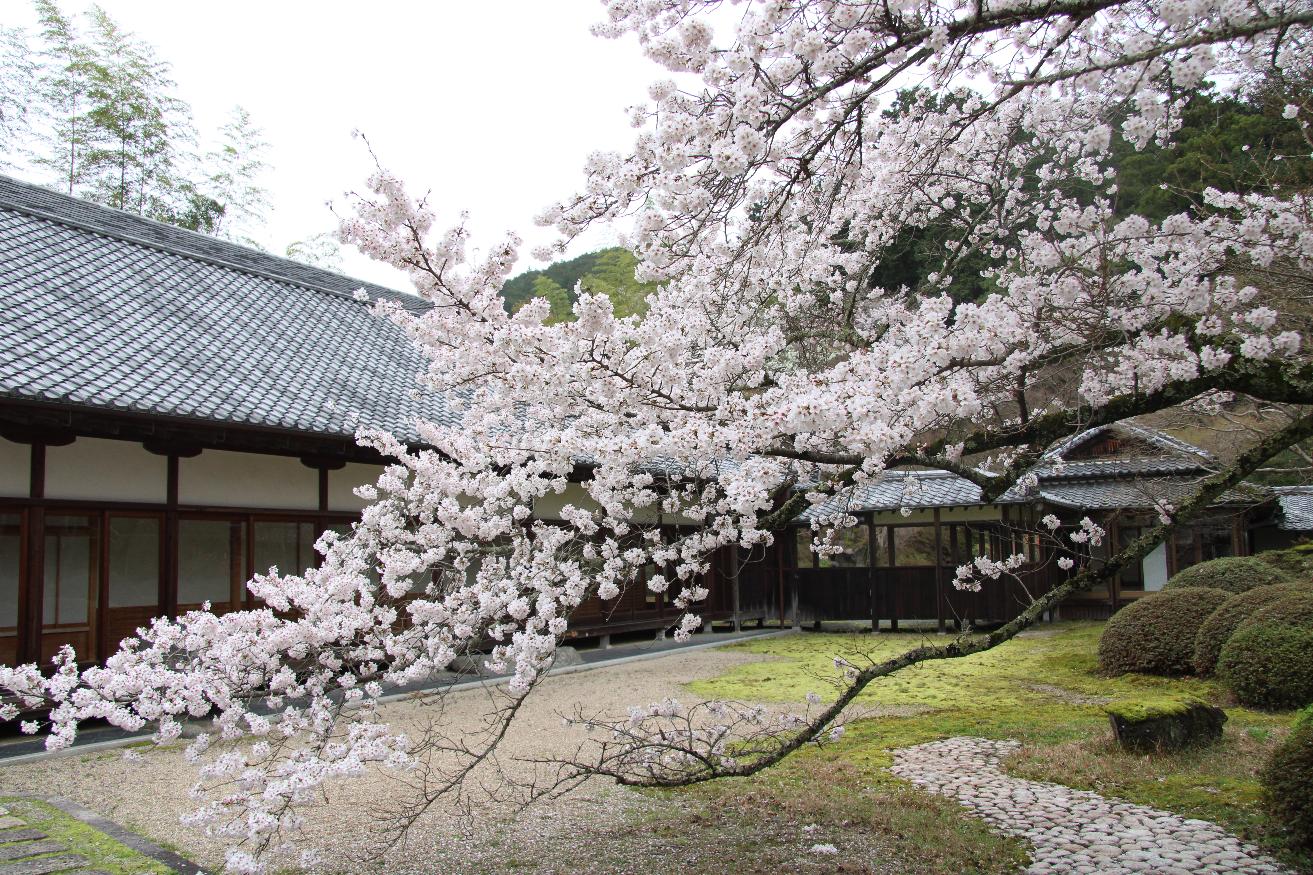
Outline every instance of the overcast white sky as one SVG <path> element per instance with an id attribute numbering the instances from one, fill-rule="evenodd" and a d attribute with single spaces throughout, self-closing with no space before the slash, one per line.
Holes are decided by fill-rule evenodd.
<path id="1" fill-rule="evenodd" d="M 264 130 L 274 170 L 266 180 L 274 206 L 261 244 L 280 254 L 289 242 L 334 227 L 325 202 L 362 183 L 372 166 L 362 144 L 349 135 L 354 128 L 365 132 L 385 165 L 399 173 L 415 194 L 430 188 L 442 221 L 468 209 L 476 244 L 492 245 L 510 228 L 527 239 L 519 269 L 529 267 L 528 250 L 551 237 L 531 222 L 536 211 L 578 188 L 586 155 L 597 148 L 624 149 L 633 138 L 623 108 L 645 100 L 647 85 L 663 72 L 642 57 L 634 40 L 614 41 L 592 38 L 587 29 L 605 13 L 598 0 L 505 0 L 501 2 L 294 0 L 229 0 L 223 3 L 181 3 L 176 0 L 98 0 L 114 19 L 155 47 L 172 66 L 179 96 L 190 103 L 201 134 L 217 129 L 235 103 L 245 106 Z M 344 272 L 393 286 L 403 283 L 387 269 L 348 251 Z M 34 16 L 26 0 L 0 0 L 4 24 L 34 24 Z M 611 242 L 603 231 L 571 251 L 586 251 Z M 61 0 L 65 13 L 82 12 L 84 0 Z"/>

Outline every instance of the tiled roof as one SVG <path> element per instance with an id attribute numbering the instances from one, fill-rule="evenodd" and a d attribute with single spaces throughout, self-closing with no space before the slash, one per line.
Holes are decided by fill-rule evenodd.
<path id="1" fill-rule="evenodd" d="M 1290 531 L 1313 531 L 1313 487 L 1305 486 L 1273 487 L 1280 510 L 1278 524 L 1279 529 Z"/>
<path id="2" fill-rule="evenodd" d="M 402 439 L 418 440 L 411 423 L 417 417 L 450 421 L 452 415 L 441 398 L 419 393 L 415 377 L 424 367 L 420 354 L 395 326 L 376 317 L 351 295 L 357 289 L 422 309 L 418 299 L 312 267 L 0 177 L 0 397 L 60 403 L 106 411 L 122 411 L 340 436 L 354 433 L 348 417 L 357 413 L 361 424 L 391 428 Z"/>
<path id="3" fill-rule="evenodd" d="M 1154 510 L 1158 501 L 1179 504 L 1194 494 L 1199 482 L 1195 477 L 1157 476 L 1141 480 L 1121 478 L 1115 479 L 1041 482 L 1036 496 L 1048 504 L 1075 509 L 1103 510 L 1120 509 Z M 1260 503 L 1270 498 L 1270 493 L 1261 487 L 1246 484 L 1226 492 L 1212 504 L 1217 505 L 1244 505 Z"/>
<path id="4" fill-rule="evenodd" d="M 1214 461 L 1213 455 L 1204 449 L 1174 437 L 1160 430 L 1128 422 L 1118 423 L 1091 428 L 1057 443 L 1044 454 L 1044 459 L 1060 459 L 1072 450 L 1105 431 L 1112 430 L 1145 441 L 1179 457 L 1192 458 L 1201 463 Z"/>
<path id="5" fill-rule="evenodd" d="M 819 507 L 810 509 L 799 517 L 799 521 L 808 522 L 816 518 L 841 513 L 860 513 L 941 507 L 978 505 L 982 503 L 982 494 L 979 486 L 967 479 L 945 471 L 920 470 L 916 471 L 886 471 L 877 483 L 865 484 L 831 499 Z M 1000 498 L 998 503 L 1012 503 L 1013 499 Z"/>
<path id="6" fill-rule="evenodd" d="M 1141 457 L 1119 458 L 1084 459 L 1058 464 L 1045 463 L 1034 470 L 1044 480 L 1102 479 L 1112 476 L 1131 477 L 1141 475 L 1163 475 L 1196 473 L 1204 470 L 1198 461 L 1177 457 Z"/>

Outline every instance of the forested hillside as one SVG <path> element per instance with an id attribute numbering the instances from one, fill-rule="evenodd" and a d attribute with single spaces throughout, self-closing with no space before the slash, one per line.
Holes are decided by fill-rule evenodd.
<path id="1" fill-rule="evenodd" d="M 577 297 L 575 291 L 577 284 L 588 292 L 608 295 L 617 314 L 623 316 L 644 312 L 646 296 L 656 290 L 656 284 L 638 282 L 634 276 L 636 259 L 629 251 L 617 247 L 586 254 L 569 260 L 554 263 L 542 270 L 533 270 L 517 275 L 506 282 L 501 291 L 507 310 L 513 313 L 533 297 L 543 297 L 551 303 L 553 322 L 570 318 L 571 309 Z"/>

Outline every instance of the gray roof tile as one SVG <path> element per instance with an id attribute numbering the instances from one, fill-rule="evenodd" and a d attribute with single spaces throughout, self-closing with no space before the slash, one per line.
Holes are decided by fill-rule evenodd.
<path id="1" fill-rule="evenodd" d="M 1172 504 L 1179 504 L 1194 494 L 1199 482 L 1197 477 L 1157 476 L 1143 479 L 1115 479 L 1051 482 L 1041 482 L 1037 496 L 1048 504 L 1075 509 L 1102 510 L 1126 509 L 1153 510 L 1160 499 Z M 1265 488 L 1251 484 L 1244 484 L 1226 492 L 1214 502 L 1214 506 L 1259 504 L 1270 499 L 1272 495 Z"/>
<path id="2" fill-rule="evenodd" d="M 0 329 L 0 397 L 61 402 L 97 409 L 139 412 L 348 437 L 354 432 L 347 413 L 359 412 L 361 424 L 387 427 L 404 439 L 418 440 L 411 422 L 418 417 L 451 422 L 457 420 L 442 399 L 427 391 L 415 398 L 423 358 L 402 332 L 351 297 L 357 288 L 421 311 L 424 302 L 388 289 L 51 192 L 0 176 Z"/>
<path id="3" fill-rule="evenodd" d="M 910 471 L 886 471 L 878 482 L 865 484 L 831 499 L 819 507 L 807 510 L 797 519 L 801 522 L 810 522 L 817 518 L 846 512 L 854 514 L 909 509 L 976 505 L 981 503 L 982 495 L 980 487 L 969 480 L 949 472 L 929 470 Z M 1003 497 L 997 503 L 1012 503 L 1023 499 Z"/>
<path id="4" fill-rule="evenodd" d="M 1305 486 L 1273 487 L 1280 510 L 1278 528 L 1288 531 L 1313 531 L 1313 487 Z"/>

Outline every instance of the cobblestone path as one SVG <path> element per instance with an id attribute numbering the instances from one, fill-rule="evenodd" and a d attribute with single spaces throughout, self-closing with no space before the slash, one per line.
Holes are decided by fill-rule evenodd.
<path id="1" fill-rule="evenodd" d="M 1287 869 L 1214 824 L 1064 786 L 1009 777 L 1000 770 L 1000 760 L 1020 747 L 1017 742 L 958 737 L 895 751 L 892 773 L 933 793 L 953 798 L 999 831 L 1021 837 L 1033 845 L 1032 864 L 1026 871 L 1035 875 L 1127 875 L 1132 872 L 1171 875 L 1287 875 Z"/>

